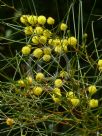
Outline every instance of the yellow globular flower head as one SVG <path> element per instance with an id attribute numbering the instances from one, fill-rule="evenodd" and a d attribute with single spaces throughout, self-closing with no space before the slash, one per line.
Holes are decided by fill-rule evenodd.
<path id="1" fill-rule="evenodd" d="M 34 95 L 38 96 L 42 94 L 43 90 L 41 87 L 34 87 L 32 91 L 33 91 Z"/>
<path id="2" fill-rule="evenodd" d="M 51 47 L 56 46 L 54 44 L 54 40 L 53 39 L 49 39 L 48 41 L 48 45 L 53 46 Z"/>
<path id="3" fill-rule="evenodd" d="M 47 40 L 47 37 L 46 37 L 42 35 L 42 36 L 39 37 L 39 43 L 44 44 L 46 44 Z"/>
<path id="4" fill-rule="evenodd" d="M 73 91 L 70 91 L 66 93 L 66 98 L 71 99 L 71 98 L 75 98 L 75 95 Z"/>
<path id="5" fill-rule="evenodd" d="M 59 87 L 58 88 L 62 86 L 63 84 L 62 80 L 60 79 L 56 79 L 54 83 L 55 87 Z"/>
<path id="6" fill-rule="evenodd" d="M 28 20 L 29 24 L 33 25 L 33 26 L 37 24 L 37 16 L 31 15 L 29 17 L 28 15 Z"/>
<path id="7" fill-rule="evenodd" d="M 68 75 L 67 71 L 62 70 L 62 72 L 61 70 L 59 76 L 62 78 L 69 76 Z"/>
<path id="8" fill-rule="evenodd" d="M 53 42 L 54 46 L 57 46 L 55 47 L 60 46 L 61 48 L 61 40 L 57 38 L 58 39 L 54 39 Z"/>
<path id="9" fill-rule="evenodd" d="M 20 79 L 19 81 L 18 79 L 18 83 L 20 87 L 25 87 L 25 85 L 24 81 Z"/>
<path id="10" fill-rule="evenodd" d="M 69 37 L 68 40 L 68 44 L 72 46 L 72 47 L 76 47 L 77 41 L 77 39 L 76 38 L 72 36 L 73 37 Z"/>
<path id="11" fill-rule="evenodd" d="M 73 98 L 70 100 L 72 105 L 75 107 L 79 105 L 80 101 L 78 98 Z"/>
<path id="12" fill-rule="evenodd" d="M 27 83 L 31 85 L 33 82 L 33 78 L 30 76 L 28 76 L 26 77 Z"/>
<path id="13" fill-rule="evenodd" d="M 50 38 L 52 34 L 52 32 L 50 30 L 46 29 L 43 31 L 43 34 L 45 37 Z"/>
<path id="14" fill-rule="evenodd" d="M 55 23 L 55 19 L 51 18 L 53 17 L 48 17 L 47 22 L 49 25 L 53 25 Z"/>
<path id="15" fill-rule="evenodd" d="M 53 93 L 52 98 L 55 103 L 56 103 L 60 104 L 61 102 L 61 98 L 60 97 L 56 97 Z"/>
<path id="16" fill-rule="evenodd" d="M 28 45 L 23 47 L 22 46 L 22 51 L 21 51 L 23 55 L 29 55 L 31 51 L 30 45 L 29 47 Z"/>
<path id="17" fill-rule="evenodd" d="M 33 56 L 39 59 L 40 58 L 42 57 L 43 53 L 42 49 L 38 48 L 33 51 Z"/>
<path id="18" fill-rule="evenodd" d="M 67 25 L 65 23 L 61 23 L 60 25 L 60 29 L 63 31 L 65 31 L 67 29 Z"/>
<path id="19" fill-rule="evenodd" d="M 6 119 L 6 123 L 8 126 L 12 126 L 14 124 L 14 120 L 10 118 L 8 118 Z"/>
<path id="20" fill-rule="evenodd" d="M 32 26 L 26 26 L 24 29 L 25 35 L 32 35 L 33 34 L 33 30 Z"/>
<path id="21" fill-rule="evenodd" d="M 29 15 L 22 15 L 20 18 L 20 22 L 26 25 L 27 25 L 28 21 L 28 19 L 27 19 Z"/>
<path id="22" fill-rule="evenodd" d="M 47 54 L 46 53 L 43 57 L 43 59 L 45 62 L 49 62 L 51 59 L 51 55 Z"/>
<path id="23" fill-rule="evenodd" d="M 68 49 L 66 45 L 62 45 L 64 46 L 62 48 L 64 52 L 68 52 Z"/>
<path id="24" fill-rule="evenodd" d="M 32 42 L 37 45 L 39 44 L 39 37 L 37 36 L 33 36 L 32 38 Z"/>
<path id="25" fill-rule="evenodd" d="M 89 102 L 89 106 L 90 108 L 94 108 L 98 107 L 98 100 L 96 99 L 91 99 Z"/>
<path id="26" fill-rule="evenodd" d="M 54 88 L 53 91 L 53 93 L 57 95 L 58 96 L 63 96 L 61 94 L 61 90 L 58 88 Z"/>
<path id="27" fill-rule="evenodd" d="M 98 64 L 98 67 L 99 71 L 102 72 L 102 59 L 99 59 L 98 62 L 97 66 Z"/>
<path id="28" fill-rule="evenodd" d="M 60 46 L 56 47 L 55 47 L 54 51 L 57 53 L 62 53 L 62 47 Z"/>
<path id="29" fill-rule="evenodd" d="M 35 33 L 39 35 L 43 34 L 43 28 L 39 26 L 37 26 L 34 31 Z"/>
<path id="30" fill-rule="evenodd" d="M 44 53 L 45 54 L 50 55 L 51 53 L 51 48 L 50 47 L 46 47 L 43 49 Z"/>
<path id="31" fill-rule="evenodd" d="M 88 92 L 92 95 L 97 92 L 96 86 L 94 85 L 90 85 L 88 88 Z"/>
<path id="32" fill-rule="evenodd" d="M 61 42 L 62 45 L 67 46 L 68 46 L 68 40 L 66 39 L 62 39 Z"/>
<path id="33" fill-rule="evenodd" d="M 38 16 L 38 23 L 42 25 L 44 25 L 46 22 L 46 17 L 42 15 L 40 16 Z"/>
<path id="34" fill-rule="evenodd" d="M 36 79 L 37 81 L 41 81 L 44 80 L 45 77 L 43 73 L 40 72 L 36 74 Z"/>

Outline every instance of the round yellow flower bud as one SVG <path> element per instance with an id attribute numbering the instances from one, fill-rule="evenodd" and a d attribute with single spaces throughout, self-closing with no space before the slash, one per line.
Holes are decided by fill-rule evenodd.
<path id="1" fill-rule="evenodd" d="M 68 44 L 74 47 L 75 47 L 77 43 L 77 39 L 76 38 L 72 36 L 73 37 L 68 38 Z"/>
<path id="2" fill-rule="evenodd" d="M 52 96 L 53 101 L 56 103 L 60 104 L 61 102 L 61 98 L 59 97 L 55 97 L 54 93 Z"/>
<path id="3" fill-rule="evenodd" d="M 31 15 L 32 16 L 28 16 L 28 20 L 29 24 L 33 25 L 37 24 L 37 16 Z"/>
<path id="4" fill-rule="evenodd" d="M 44 25 L 46 22 L 46 17 L 42 15 L 38 17 L 38 23 L 42 25 Z"/>
<path id="5" fill-rule="evenodd" d="M 68 49 L 66 45 L 62 45 L 64 46 L 62 48 L 64 52 L 68 52 Z"/>
<path id="6" fill-rule="evenodd" d="M 61 79 L 56 79 L 54 83 L 55 86 L 59 88 L 60 87 L 64 84 L 63 83 Z"/>
<path id="7" fill-rule="evenodd" d="M 25 55 L 29 55 L 31 51 L 31 48 L 28 46 L 24 46 L 22 49 L 22 54 Z"/>
<path id="8" fill-rule="evenodd" d="M 47 41 L 47 37 L 43 36 L 41 36 L 39 37 L 39 41 L 41 44 L 45 44 Z"/>
<path id="9" fill-rule="evenodd" d="M 44 74 L 40 72 L 41 73 L 37 73 L 36 75 L 36 79 L 37 81 L 41 81 L 45 78 Z"/>
<path id="10" fill-rule="evenodd" d="M 54 39 L 53 42 L 54 46 L 58 47 L 59 45 L 61 48 L 61 40 L 59 39 Z"/>
<path id="11" fill-rule="evenodd" d="M 14 120 L 10 118 L 7 118 L 6 120 L 6 124 L 10 126 L 12 126 L 14 124 Z"/>
<path id="12" fill-rule="evenodd" d="M 33 93 L 37 96 L 41 95 L 41 94 L 43 91 L 44 90 L 40 87 L 34 87 L 32 91 L 33 91 Z"/>
<path id="13" fill-rule="evenodd" d="M 51 48 L 50 47 L 46 47 L 43 49 L 44 53 L 45 54 L 50 55 L 51 53 Z"/>
<path id="14" fill-rule="evenodd" d="M 64 31 L 67 29 L 67 25 L 65 23 L 61 23 L 60 28 L 63 32 Z"/>
<path id="15" fill-rule="evenodd" d="M 43 34 L 43 28 L 39 26 L 37 26 L 34 31 L 35 33 L 39 35 Z"/>
<path id="16" fill-rule="evenodd" d="M 22 15 L 20 18 L 21 23 L 25 24 L 26 26 L 28 22 L 28 21 L 27 17 L 28 19 L 28 15 Z"/>
<path id="17" fill-rule="evenodd" d="M 70 100 L 73 106 L 75 107 L 79 105 L 80 101 L 80 100 L 76 98 L 73 98 Z"/>
<path id="18" fill-rule="evenodd" d="M 102 72 L 102 67 L 99 67 L 99 71 Z"/>
<path id="19" fill-rule="evenodd" d="M 32 35 L 33 34 L 33 30 L 32 26 L 26 26 L 24 30 L 26 36 L 27 35 Z"/>
<path id="20" fill-rule="evenodd" d="M 67 71 L 62 70 L 61 72 L 60 70 L 60 75 L 58 75 L 62 78 L 69 76 L 68 75 Z"/>
<path id="21" fill-rule="evenodd" d="M 97 90 L 95 85 L 92 85 L 88 87 L 88 90 L 91 95 L 92 95 L 97 92 Z"/>
<path id="22" fill-rule="evenodd" d="M 96 99 L 91 99 L 89 102 L 89 107 L 94 108 L 98 107 L 98 100 Z"/>
<path id="23" fill-rule="evenodd" d="M 61 90 L 58 88 L 54 88 L 53 91 L 53 93 L 59 96 L 61 96 Z"/>
<path id="24" fill-rule="evenodd" d="M 43 31 L 43 35 L 48 38 L 50 38 L 50 37 L 52 34 L 50 30 L 47 29 Z"/>
<path id="25" fill-rule="evenodd" d="M 53 45 L 53 39 L 49 39 L 48 42 L 49 45 Z"/>
<path id="26" fill-rule="evenodd" d="M 46 53 L 43 57 L 43 59 L 45 62 L 49 62 L 51 60 L 51 56 L 47 54 Z"/>
<path id="27" fill-rule="evenodd" d="M 32 42 L 37 45 L 39 44 L 39 37 L 37 36 L 33 36 L 32 38 Z"/>
<path id="28" fill-rule="evenodd" d="M 101 58 L 98 62 L 98 66 L 101 67 L 102 67 L 102 60 Z"/>
<path id="29" fill-rule="evenodd" d="M 62 47 L 60 46 L 56 47 L 55 47 L 54 51 L 57 53 L 62 53 Z"/>
<path id="30" fill-rule="evenodd" d="M 55 22 L 55 21 L 52 17 L 48 17 L 47 22 L 49 25 L 53 25 Z"/>
<path id="31" fill-rule="evenodd" d="M 39 48 L 35 49 L 33 52 L 33 56 L 37 58 L 41 58 L 43 54 L 43 51 Z"/>
<path id="32" fill-rule="evenodd" d="M 67 46 L 68 46 L 68 40 L 66 39 L 62 39 L 61 42 L 62 45 Z"/>
<path id="33" fill-rule="evenodd" d="M 29 77 L 26 77 L 27 83 L 31 85 L 33 82 L 33 78 L 31 76 L 27 76 Z"/>
<path id="34" fill-rule="evenodd" d="M 66 93 L 66 97 L 69 98 L 75 98 L 75 95 L 73 91 L 70 91 Z"/>
<path id="35" fill-rule="evenodd" d="M 25 85 L 24 81 L 20 79 L 19 81 L 18 79 L 18 83 L 20 87 L 25 87 Z"/>

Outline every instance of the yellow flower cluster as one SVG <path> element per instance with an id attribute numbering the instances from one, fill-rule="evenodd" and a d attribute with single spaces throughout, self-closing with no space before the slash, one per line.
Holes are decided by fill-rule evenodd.
<path id="1" fill-rule="evenodd" d="M 68 36 L 62 37 L 53 32 L 50 29 L 46 28 L 45 24 L 52 25 L 56 24 L 55 23 L 55 19 L 51 17 L 46 18 L 44 15 L 37 16 L 33 15 L 22 15 L 20 18 L 21 24 L 22 22 L 25 26 L 24 31 L 25 35 L 30 36 L 29 44 L 30 46 L 27 45 L 23 47 L 21 52 L 22 52 L 23 55 L 30 55 L 28 54 L 32 53 L 34 57 L 38 59 L 42 58 L 43 61 L 48 62 L 51 60 L 51 54 L 53 51 L 58 54 L 63 53 L 67 53 L 68 51 L 68 47 L 70 46 L 74 48 L 76 48 L 77 43 L 77 39 L 73 36 L 69 37 Z M 66 32 L 68 27 L 66 23 L 62 22 L 64 23 L 60 23 L 59 27 L 60 31 L 62 31 Z M 45 47 L 48 48 L 49 51 L 46 51 Z M 51 53 L 48 53 L 49 52 Z"/>

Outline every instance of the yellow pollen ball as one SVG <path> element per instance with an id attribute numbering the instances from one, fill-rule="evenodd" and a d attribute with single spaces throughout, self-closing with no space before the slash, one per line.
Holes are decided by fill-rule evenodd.
<path id="1" fill-rule="evenodd" d="M 97 92 L 97 90 L 95 85 L 92 85 L 88 87 L 88 90 L 91 95 L 92 95 Z"/>
<path id="2" fill-rule="evenodd" d="M 51 56 L 47 54 L 46 53 L 43 57 L 43 59 L 45 62 L 49 62 L 51 60 Z"/>
<path id="3" fill-rule="evenodd" d="M 28 15 L 22 15 L 20 18 L 20 22 L 26 25 L 27 25 L 28 21 L 27 17 L 28 19 Z"/>
<path id="4" fill-rule="evenodd" d="M 60 46 L 56 47 L 55 47 L 54 51 L 57 53 L 62 53 L 62 47 Z"/>
<path id="5" fill-rule="evenodd" d="M 39 26 L 37 26 L 34 31 L 35 33 L 39 35 L 43 34 L 43 28 Z"/>
<path id="6" fill-rule="evenodd" d="M 18 83 L 20 87 L 25 87 L 25 85 L 24 81 L 20 79 L 19 81 L 18 79 Z"/>
<path id="7" fill-rule="evenodd" d="M 66 93 L 66 97 L 69 98 L 75 98 L 74 92 L 72 91 L 70 91 Z"/>
<path id="8" fill-rule="evenodd" d="M 70 100 L 73 106 L 75 107 L 79 105 L 80 101 L 80 100 L 76 98 L 73 98 Z"/>
<path id="9" fill-rule="evenodd" d="M 102 60 L 101 58 L 98 62 L 98 66 L 101 67 L 102 67 Z"/>
<path id="10" fill-rule="evenodd" d="M 28 20 L 29 24 L 33 25 L 37 24 L 37 16 L 31 15 L 32 16 L 28 16 Z"/>
<path id="11" fill-rule="evenodd" d="M 42 57 L 43 53 L 43 51 L 39 48 L 35 49 L 33 52 L 33 56 L 39 59 L 40 58 Z"/>
<path id="12" fill-rule="evenodd" d="M 52 34 L 50 30 L 47 29 L 43 31 L 43 35 L 48 38 L 50 38 L 50 37 Z"/>
<path id="13" fill-rule="evenodd" d="M 46 17 L 42 15 L 38 17 L 38 23 L 42 25 L 44 25 L 46 22 Z"/>
<path id="14" fill-rule="evenodd" d="M 44 78 L 44 74 L 42 73 L 37 73 L 36 76 L 36 80 L 38 81 L 42 81 Z"/>
<path id="15" fill-rule="evenodd" d="M 43 36 L 41 36 L 39 37 L 39 41 L 41 44 L 45 44 L 47 41 L 47 37 Z"/>
<path id="16" fill-rule="evenodd" d="M 31 48 L 28 46 L 24 46 L 22 49 L 22 54 L 25 55 L 29 55 L 31 51 Z"/>
<path id="17" fill-rule="evenodd" d="M 51 54 L 51 48 L 49 47 L 47 47 L 43 49 L 45 55 L 46 54 L 48 55 Z"/>
<path id="18" fill-rule="evenodd" d="M 24 29 L 25 35 L 32 35 L 33 34 L 33 30 L 32 26 L 26 26 Z"/>
<path id="19" fill-rule="evenodd" d="M 52 96 L 53 101 L 56 103 L 60 104 L 61 102 L 61 98 L 57 97 L 55 97 L 54 93 Z"/>
<path id="20" fill-rule="evenodd" d="M 37 45 L 39 44 L 39 37 L 37 36 L 33 36 L 32 38 L 32 42 Z"/>
<path id="21" fill-rule="evenodd" d="M 68 44 L 72 46 L 72 47 L 76 47 L 77 41 L 77 39 L 76 38 L 72 36 L 73 37 L 68 38 Z"/>
<path id="22" fill-rule="evenodd" d="M 91 99 L 89 102 L 89 106 L 90 108 L 94 108 L 98 107 L 98 100 L 96 99 Z"/>
<path id="23" fill-rule="evenodd" d="M 64 31 L 67 29 L 67 25 L 65 23 L 61 23 L 60 28 L 63 32 Z"/>
<path id="24" fill-rule="evenodd" d="M 33 93 L 37 96 L 41 95 L 41 94 L 43 91 L 44 90 L 40 87 L 34 87 L 33 89 Z"/>
<path id="25" fill-rule="evenodd" d="M 48 17 L 47 22 L 49 25 L 53 25 L 55 22 L 55 21 L 52 17 Z"/>
<path id="26" fill-rule="evenodd" d="M 56 79 L 54 83 L 55 86 L 59 88 L 60 87 L 64 84 L 63 83 L 61 79 Z"/>
<path id="27" fill-rule="evenodd" d="M 59 96 L 61 96 L 61 90 L 58 88 L 54 88 L 53 91 L 53 93 Z"/>
<path id="28" fill-rule="evenodd" d="M 10 126 L 12 126 L 14 124 L 14 120 L 10 118 L 7 118 L 6 120 L 6 124 Z"/>
<path id="29" fill-rule="evenodd" d="M 28 84 L 32 84 L 33 80 L 34 79 L 30 76 L 26 77 L 26 79 Z"/>
<path id="30" fill-rule="evenodd" d="M 60 77 L 62 77 L 63 78 L 68 76 L 68 75 L 67 71 L 62 70 L 61 72 L 60 70 Z"/>

